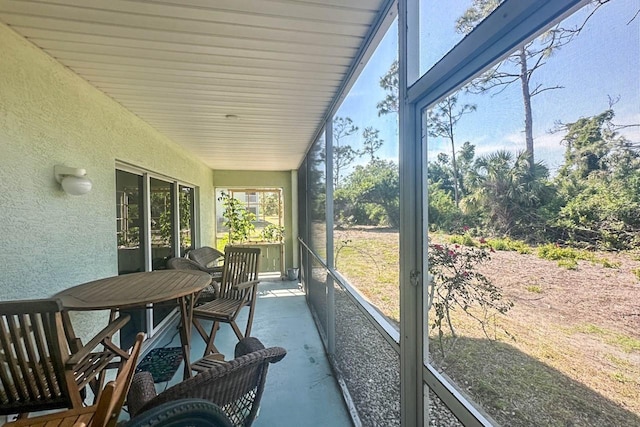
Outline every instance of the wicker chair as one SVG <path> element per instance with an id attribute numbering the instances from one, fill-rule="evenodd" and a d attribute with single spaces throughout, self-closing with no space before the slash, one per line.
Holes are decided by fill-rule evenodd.
<path id="1" fill-rule="evenodd" d="M 214 339 L 220 323 L 229 323 L 239 340 L 250 335 L 253 319 L 257 294 L 260 248 L 235 247 L 228 246 L 226 250 L 219 296 L 214 300 L 205 304 L 197 306 L 193 311 L 193 323 L 207 345 L 203 356 L 219 352 L 214 345 Z M 244 336 L 236 324 L 236 318 L 243 307 L 249 307 L 249 313 Z M 200 323 L 200 319 L 213 321 L 213 325 L 209 334 Z"/>
<path id="2" fill-rule="evenodd" d="M 164 403 L 185 398 L 199 398 L 207 400 L 219 406 L 226 414 L 235 426 L 250 426 L 255 419 L 264 388 L 269 364 L 279 362 L 286 354 L 286 350 L 280 347 L 265 348 L 257 338 L 250 337 L 242 340 L 236 345 L 235 358 L 229 362 L 219 361 L 201 365 L 200 368 L 205 368 L 199 374 L 176 385 L 159 394 L 156 393 L 153 378 L 149 372 L 141 372 L 135 375 L 128 397 L 128 406 L 132 419 L 145 412 Z M 197 365 L 194 369 L 199 370 Z"/>
<path id="3" fill-rule="evenodd" d="M 186 258 L 176 257 L 167 260 L 167 269 L 204 271 L 209 272 L 194 261 Z M 218 275 L 217 282 L 215 275 L 212 284 L 208 286 L 200 292 L 196 303 L 199 304 L 205 303 L 214 300 L 219 296 L 220 286 L 219 280 L 221 275 Z"/>
<path id="4" fill-rule="evenodd" d="M 153 408 L 140 415 L 129 420 L 121 427 L 170 427 L 187 426 L 210 427 L 233 427 L 232 423 L 219 406 L 202 399 L 181 399 L 174 401 L 168 402 Z"/>
<path id="5" fill-rule="evenodd" d="M 203 271 L 206 271 L 210 273 L 215 277 L 219 277 L 222 271 L 222 268 L 219 264 L 224 257 L 225 254 L 209 246 L 205 246 L 200 248 L 194 249 L 187 253 L 187 257 L 199 265 Z"/>
<path id="6" fill-rule="evenodd" d="M 133 378 L 138 357 L 140 353 L 144 334 L 140 332 L 136 337 L 131 353 L 119 373 L 115 381 L 109 382 L 102 391 L 95 405 L 71 409 L 51 414 L 28 418 L 24 418 L 4 425 L 8 427 L 22 427 L 31 426 L 35 427 L 52 426 L 72 426 L 107 427 L 115 427 L 125 399 Z"/>
<path id="7" fill-rule="evenodd" d="M 24 416 L 30 412 L 66 408 L 83 408 L 83 388 L 90 384 L 97 392 L 103 381 L 105 369 L 111 367 L 114 358 L 119 357 L 123 352 L 111 342 L 111 336 L 124 326 L 129 321 L 129 316 L 124 315 L 115 320 L 84 346 L 77 339 L 70 343 L 62 313 L 62 305 L 58 299 L 44 299 L 0 302 L 0 415 L 20 413 Z M 71 355 L 70 347 L 76 350 Z M 101 345 L 101 349 L 95 350 Z"/>

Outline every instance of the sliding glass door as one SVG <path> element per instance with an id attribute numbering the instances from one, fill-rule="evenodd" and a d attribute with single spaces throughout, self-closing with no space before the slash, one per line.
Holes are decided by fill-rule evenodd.
<path id="1" fill-rule="evenodd" d="M 195 225 L 195 188 L 168 178 L 153 176 L 145 171 L 126 166 L 116 170 L 116 225 L 118 256 L 118 274 L 124 274 L 165 269 L 167 261 L 170 257 L 181 256 L 194 247 Z M 136 333 L 143 330 L 150 337 L 159 329 L 176 307 L 174 303 L 163 304 L 125 311 L 131 316 L 131 320 L 121 332 L 121 344 L 126 347 L 132 344 Z"/>

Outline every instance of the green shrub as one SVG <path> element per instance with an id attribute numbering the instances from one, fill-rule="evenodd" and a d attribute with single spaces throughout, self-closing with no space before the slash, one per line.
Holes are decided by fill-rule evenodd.
<path id="1" fill-rule="evenodd" d="M 533 293 L 542 293 L 542 290 L 540 286 L 536 285 L 531 285 L 527 287 L 526 290 Z"/>
<path id="2" fill-rule="evenodd" d="M 639 281 L 640 279 L 640 268 L 636 268 L 638 269 L 632 269 L 631 272 L 636 276 Z"/>
<path id="3" fill-rule="evenodd" d="M 453 235 L 448 238 L 449 243 L 462 245 L 463 241 L 463 236 L 461 235 Z"/>
<path id="4" fill-rule="evenodd" d="M 450 231 L 458 226 L 457 225 L 465 222 L 465 216 L 456 205 L 451 194 L 442 188 L 442 184 L 439 182 L 429 184 L 428 212 L 430 227 L 436 229 Z"/>
<path id="5" fill-rule="evenodd" d="M 567 247 L 559 247 L 552 244 L 546 244 L 538 248 L 538 256 L 543 259 L 562 261 L 567 261 L 562 263 L 559 262 L 558 265 L 572 269 L 576 269 L 578 260 L 583 260 L 590 261 L 595 264 L 600 264 L 606 268 L 620 268 L 620 263 L 610 261 L 606 258 L 598 258 L 593 253 L 583 250 Z"/>
<path id="6" fill-rule="evenodd" d="M 487 242 L 488 246 L 492 248 L 497 251 L 509 251 L 510 249 L 507 239 L 495 238 L 497 239 L 488 239 Z"/>
<path id="7" fill-rule="evenodd" d="M 546 244 L 538 248 L 538 256 L 543 259 L 552 260 L 589 260 L 594 259 L 592 255 L 589 257 L 585 256 L 586 252 L 577 250 L 569 247 L 561 247 L 551 244 Z"/>
<path id="8" fill-rule="evenodd" d="M 476 245 L 476 243 L 473 239 L 469 233 L 465 233 L 463 237 L 463 245 L 466 246 L 471 247 L 475 247 Z"/>
<path id="9" fill-rule="evenodd" d="M 449 242 L 454 244 L 458 244 L 464 246 L 470 247 L 474 247 L 478 246 L 476 242 L 473 239 L 471 235 L 468 232 L 463 235 L 453 235 L 449 237 Z"/>
<path id="10" fill-rule="evenodd" d="M 611 268 L 615 269 L 619 268 L 621 264 L 618 262 L 614 262 L 610 261 L 606 258 L 602 258 L 593 262 L 598 262 L 602 264 L 603 267 L 607 268 Z"/>
<path id="11" fill-rule="evenodd" d="M 508 238 L 495 238 L 486 240 L 487 245 L 497 251 L 516 251 L 521 254 L 527 254 L 531 253 L 531 249 L 529 245 L 522 241 L 518 240 L 513 240 L 507 237 Z"/>
<path id="12" fill-rule="evenodd" d="M 531 252 L 531 247 L 524 242 L 517 240 L 513 241 L 512 240 L 514 250 L 518 252 L 520 254 L 530 254 Z"/>
<path id="13" fill-rule="evenodd" d="M 558 266 L 566 268 L 570 270 L 576 270 L 578 265 L 577 260 L 573 259 L 562 259 L 558 261 Z"/>

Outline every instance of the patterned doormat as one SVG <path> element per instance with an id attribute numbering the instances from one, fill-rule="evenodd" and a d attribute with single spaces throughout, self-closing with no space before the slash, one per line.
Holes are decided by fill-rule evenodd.
<path id="1" fill-rule="evenodd" d="M 169 348 L 157 348 L 150 351 L 137 366 L 136 372 L 147 371 L 152 374 L 155 383 L 165 382 L 170 380 L 175 374 L 179 366 L 183 359 L 182 350 L 180 347 L 171 347 Z"/>

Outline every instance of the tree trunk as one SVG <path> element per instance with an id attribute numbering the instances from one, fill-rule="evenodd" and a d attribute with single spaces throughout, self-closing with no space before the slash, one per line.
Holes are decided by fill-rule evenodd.
<path id="1" fill-rule="evenodd" d="M 528 67 L 526 53 L 524 46 L 522 46 L 518 55 L 520 62 L 520 76 L 524 108 L 525 118 L 524 122 L 525 128 L 526 151 L 529 162 L 529 169 L 532 170 L 534 163 L 534 152 L 533 129 L 533 124 L 531 102 L 531 97 L 529 85 L 529 80 Z"/>
<path id="2" fill-rule="evenodd" d="M 451 138 L 452 152 L 452 161 L 454 180 L 454 195 L 455 203 L 456 207 L 459 207 L 459 194 L 458 185 L 459 181 L 458 176 L 458 172 L 455 153 L 455 146 L 453 137 Z"/>
<path id="3" fill-rule="evenodd" d="M 455 147 L 453 129 L 454 125 L 452 116 L 453 112 L 452 111 L 451 98 L 447 98 L 448 100 L 448 105 L 449 129 L 450 139 L 452 147 L 452 163 L 454 179 L 454 194 L 455 204 L 458 209 L 459 205 L 459 193 L 458 186 L 459 182 L 458 177 L 458 171 L 456 159 Z"/>

